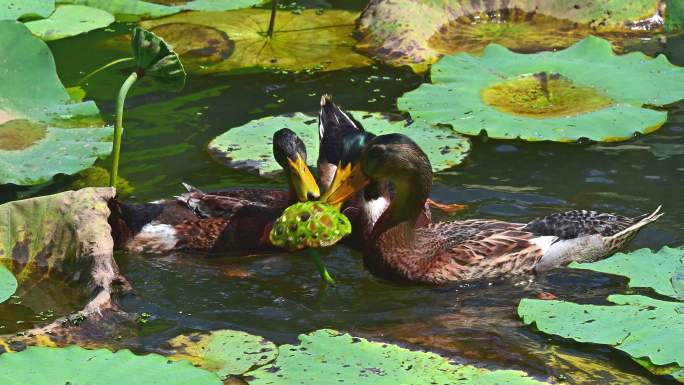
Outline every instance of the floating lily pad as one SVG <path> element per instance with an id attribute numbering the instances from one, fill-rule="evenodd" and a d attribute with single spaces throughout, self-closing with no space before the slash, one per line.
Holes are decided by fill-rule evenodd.
<path id="1" fill-rule="evenodd" d="M 54 0 L 7 0 L 0 2 L 0 20 L 15 20 L 23 18 L 36 18 L 34 17 L 44 18 L 52 14 L 55 8 L 55 4 Z"/>
<path id="2" fill-rule="evenodd" d="M 54 13 L 47 18 L 24 23 L 31 31 L 35 35 L 46 41 L 54 40 L 77 35 L 108 26 L 114 21 L 114 17 L 107 12 L 99 9 L 85 6 L 73 5 L 64 5 L 57 7 Z"/>
<path id="3" fill-rule="evenodd" d="M 358 385 L 435 384 L 466 385 L 470 384 L 529 385 L 542 383 L 526 376 L 524 372 L 507 370 L 491 371 L 466 365 L 456 365 L 434 353 L 412 351 L 395 345 L 375 342 L 330 330 L 320 330 L 307 335 L 300 335 L 300 345 L 280 345 L 278 359 L 271 364 L 247 373 L 250 385 L 280 384 L 284 385 L 297 384 L 333 384 L 342 383 Z"/>
<path id="4" fill-rule="evenodd" d="M 674 286 L 679 282 L 679 273 L 684 267 L 684 249 L 664 247 L 655 253 L 649 249 L 642 249 L 627 253 L 618 253 L 610 258 L 591 263 L 579 263 L 573 262 L 570 267 L 595 271 L 622 276 L 629 278 L 629 286 L 637 288 L 651 288 L 657 293 L 675 298 L 680 297 Z"/>
<path id="5" fill-rule="evenodd" d="M 523 299 L 517 309 L 525 324 L 534 324 L 542 332 L 582 342 L 611 346 L 628 354 L 638 363 L 656 375 L 669 375 L 684 383 L 684 352 L 680 347 L 684 341 L 684 302 L 659 300 L 639 295 L 610 295 L 607 300 L 615 304 L 606 306 L 578 304 L 564 301 Z M 655 254 L 644 248 L 629 254 L 619 254 L 597 263 L 573 264 L 572 267 L 593 270 L 630 277 L 630 286 L 651 288 L 658 293 L 678 298 L 678 277 L 681 272 L 684 250 L 665 247 Z"/>
<path id="6" fill-rule="evenodd" d="M 278 12 L 273 37 L 269 39 L 266 34 L 270 17 L 270 11 L 263 9 L 243 9 L 234 11 L 216 13 L 206 12 L 196 12 L 184 13 L 161 19 L 142 22 L 141 25 L 164 38 L 181 53 L 184 61 L 192 71 L 207 72 L 221 72 L 242 69 L 268 69 L 303 70 L 307 69 L 328 70 L 364 66 L 370 63 L 369 59 L 353 51 L 355 40 L 351 36 L 358 13 L 340 10 L 328 10 L 321 14 L 315 10 L 306 10 L 299 14 L 288 12 Z M 205 36 L 215 36 L 219 39 L 202 40 Z"/>
<path id="7" fill-rule="evenodd" d="M 497 44 L 489 45 L 480 58 L 465 53 L 445 57 L 433 66 L 431 72 L 432 84 L 423 84 L 416 90 L 407 93 L 398 100 L 399 108 L 410 112 L 414 119 L 434 124 L 447 124 L 460 134 L 477 135 L 485 131 L 489 137 L 500 139 L 548 140 L 568 142 L 586 138 L 597 141 L 617 141 L 630 139 L 635 133 L 649 133 L 659 128 L 667 120 L 667 112 L 643 107 L 644 105 L 663 106 L 684 98 L 684 69 L 670 64 L 663 54 L 654 59 L 637 52 L 619 56 L 613 54 L 609 41 L 594 37 L 589 37 L 563 51 L 532 54 L 517 54 Z"/>
<path id="8" fill-rule="evenodd" d="M 3 265 L 0 265 L 0 303 L 4 302 L 12 296 L 16 292 L 17 286 L 17 281 L 13 274 Z"/>
<path id="9" fill-rule="evenodd" d="M 163 17 L 184 11 L 227 11 L 256 5 L 262 3 L 264 0 L 195 0 L 186 1 L 182 0 L 174 1 L 168 1 L 166 5 L 163 1 L 121 0 L 58 0 L 59 3 L 84 5 L 101 9 L 115 15 L 117 19 L 126 20 L 132 20 Z"/>
<path id="10" fill-rule="evenodd" d="M 272 157 L 272 134 L 285 126 L 295 132 L 304 142 L 309 153 L 317 155 L 319 146 L 317 117 L 301 113 L 296 113 L 291 115 L 268 117 L 252 121 L 242 126 L 233 128 L 211 141 L 209 145 L 209 151 L 213 158 L 227 166 L 254 171 L 261 174 L 270 174 L 282 169 Z M 409 124 L 395 115 L 352 111 L 354 116 L 366 130 L 377 135 L 399 132 L 408 136 L 418 144 L 428 155 L 435 172 L 443 171 L 459 164 L 464 160 L 470 150 L 470 141 L 446 128 L 434 127 L 424 122 L 415 122 Z"/>
<path id="11" fill-rule="evenodd" d="M 359 20 L 358 33 L 361 38 L 358 48 L 394 65 L 410 65 L 420 71 L 443 55 L 460 52 L 479 53 L 488 43 L 497 43 L 520 52 L 528 52 L 564 48 L 589 35 L 598 35 L 615 42 L 642 37 L 662 30 L 662 18 L 656 17 L 659 12 L 659 2 L 652 0 L 622 0 L 618 1 L 596 0 L 522 0 L 475 2 L 466 0 L 435 0 L 431 1 L 413 0 L 378 0 L 370 3 Z"/>
<path id="12" fill-rule="evenodd" d="M 0 69 L 0 138 L 0 183 L 10 183 L 27 185 L 43 183 L 58 173 L 72 174 L 90 166 L 100 156 L 108 154 L 111 150 L 111 128 L 91 126 L 101 124 L 97 106 L 92 102 L 73 103 L 69 95 L 58 79 L 53 58 L 46 44 L 34 36 L 23 24 L 12 21 L 1 21 L 0 49 L 4 54 Z"/>
<path id="13" fill-rule="evenodd" d="M 171 350 L 166 357 L 175 361 L 185 359 L 202 368 L 213 372 L 223 379 L 233 375 L 240 375 L 250 369 L 264 365 L 276 358 L 277 354 L 277 347 L 271 342 L 262 337 L 235 330 L 219 330 L 206 333 L 196 333 L 178 336 L 167 342 Z"/>
<path id="14" fill-rule="evenodd" d="M 66 348 L 30 347 L 20 353 L 8 353 L 0 355 L 0 382 L 5 385 L 50 384 L 64 384 L 113 385 L 128 384 L 165 385 L 221 385 L 222 381 L 213 373 L 197 368 L 186 361 L 171 363 L 164 357 L 156 354 L 136 355 L 128 350 L 121 350 L 115 353 L 105 349 L 90 350 L 75 346 Z"/>
<path id="15" fill-rule="evenodd" d="M 293 251 L 309 248 L 318 248 L 332 246 L 340 240 L 351 233 L 351 224 L 348 218 L 335 207 L 326 203 L 315 201 L 297 203 L 288 207 L 276 221 L 270 233 L 269 239 L 273 245 Z"/>

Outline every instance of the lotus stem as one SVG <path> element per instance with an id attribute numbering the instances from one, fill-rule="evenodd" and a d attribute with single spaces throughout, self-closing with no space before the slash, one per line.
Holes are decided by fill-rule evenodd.
<path id="1" fill-rule="evenodd" d="M 88 79 L 98 73 L 110 67 L 123 62 L 134 60 L 134 57 L 127 57 L 125 58 L 117 59 L 98 68 L 84 76 L 76 85 L 80 85 Z"/>
<path id="2" fill-rule="evenodd" d="M 121 87 L 118 94 L 116 112 L 116 122 L 114 134 L 114 141 L 112 153 L 113 157 L 110 175 L 110 179 L 109 183 L 110 187 L 115 187 L 118 176 L 118 170 L 123 128 L 123 111 L 125 98 L 129 90 L 138 78 L 137 72 L 132 72 L 125 81 Z"/>
<path id="3" fill-rule="evenodd" d="M 272 0 L 272 7 L 270 17 L 269 25 L 267 33 L 267 38 L 270 39 L 273 37 L 277 8 L 278 4 L 278 0 Z"/>
<path id="4" fill-rule="evenodd" d="M 319 271 L 321 278 L 328 283 L 335 284 L 335 282 L 323 264 L 320 257 L 320 253 L 318 249 L 308 249 L 309 256 L 311 256 Z"/>

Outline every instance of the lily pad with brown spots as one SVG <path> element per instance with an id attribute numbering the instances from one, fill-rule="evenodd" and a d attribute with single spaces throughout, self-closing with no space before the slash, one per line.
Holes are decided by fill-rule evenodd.
<path id="1" fill-rule="evenodd" d="M 448 125 L 456 132 L 469 135 L 478 135 L 484 132 L 490 137 L 500 139 L 544 140 L 570 142 L 584 138 L 596 141 L 617 141 L 628 140 L 638 133 L 645 134 L 655 131 L 667 120 L 667 111 L 652 106 L 665 106 L 684 98 L 684 68 L 672 65 L 663 54 L 654 59 L 638 52 L 622 55 L 614 55 L 610 42 L 591 36 L 562 51 L 530 54 L 515 53 L 497 44 L 490 44 L 479 57 L 464 53 L 445 57 L 431 67 L 431 84 L 424 84 L 398 99 L 398 108 L 409 112 L 416 121 L 437 125 Z"/>
<path id="2" fill-rule="evenodd" d="M 31 34 L 25 25 L 14 21 L 0 21 L 0 51 L 4 53 L 0 64 L 0 184 L 10 183 L 24 185 L 31 185 L 46 182 L 58 173 L 73 174 L 92 165 L 98 157 L 108 154 L 111 150 L 111 129 L 102 125 L 96 105 L 91 101 L 74 103 L 57 76 L 54 60 L 46 44 Z"/>

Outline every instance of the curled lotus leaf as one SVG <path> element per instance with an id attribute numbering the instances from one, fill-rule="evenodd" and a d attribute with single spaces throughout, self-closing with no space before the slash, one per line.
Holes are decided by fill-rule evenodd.
<path id="1" fill-rule="evenodd" d="M 224 379 L 230 376 L 240 375 L 250 369 L 264 365 L 275 359 L 277 355 L 277 349 L 276 345 L 262 337 L 235 330 L 217 330 L 206 333 L 194 333 L 175 337 L 167 342 L 168 348 L 164 353 L 171 360 L 175 361 L 185 359 L 202 368 L 216 373 L 220 378 Z"/>
<path id="2" fill-rule="evenodd" d="M 75 345 L 65 348 L 43 347 L 29 347 L 24 351 L 16 353 L 7 353 L 0 355 L 0 382 L 5 385 L 50 384 L 78 384 L 101 385 L 138 384 L 155 385 L 221 385 L 222 381 L 213 373 L 195 367 L 187 361 L 177 362 L 169 362 L 167 358 L 157 354 L 137 355 L 128 350 L 120 350 L 115 353 L 106 349 L 90 350 Z"/>
<path id="3" fill-rule="evenodd" d="M 483 2 L 463 0 L 373 0 L 367 6 L 359 20 L 357 33 L 361 38 L 357 48 L 394 65 L 409 65 L 418 70 L 424 70 L 443 55 L 461 52 L 478 53 L 489 43 L 497 43 L 519 52 L 529 52 L 564 48 L 589 35 L 597 35 L 613 41 L 617 45 L 624 43 L 628 44 L 655 31 L 662 31 L 662 23 L 660 2 L 656 0 L 579 0 L 575 1 L 555 0 L 496 0 Z M 673 10 L 671 16 L 681 15 L 681 11 Z"/>
<path id="4" fill-rule="evenodd" d="M 417 89 L 404 94 L 398 101 L 399 108 L 409 112 L 415 120 L 448 125 L 457 132 L 469 135 L 477 135 L 484 131 L 490 137 L 500 139 L 546 140 L 568 142 L 584 138 L 596 141 L 618 141 L 630 139 L 636 133 L 646 134 L 658 129 L 667 119 L 667 111 L 651 109 L 644 106 L 663 106 L 684 98 L 684 69 L 670 64 L 665 56 L 650 58 L 639 52 L 615 56 L 608 41 L 595 37 L 588 37 L 568 48 L 557 52 L 542 52 L 534 54 L 517 54 L 497 44 L 488 45 L 480 58 L 464 53 L 443 58 L 431 68 L 432 84 L 423 84 Z"/>
<path id="5" fill-rule="evenodd" d="M 684 306 L 678 288 L 683 261 L 684 249 L 664 247 L 656 253 L 644 248 L 628 254 L 619 254 L 599 262 L 592 263 L 572 264 L 573 268 L 586 269 L 628 277 L 630 287 L 652 288 L 656 293 L 680 299 L 669 301 L 638 295 L 612 295 L 607 298 L 613 305 L 580 304 L 557 300 L 522 299 L 517 311 L 525 324 L 535 325 L 539 331 L 584 343 L 607 345 L 626 353 L 636 362 L 654 374 L 671 376 L 680 382 L 684 382 L 684 351 L 679 347 L 684 339 Z"/>
<path id="6" fill-rule="evenodd" d="M 44 18 L 50 16 L 53 12 L 55 8 L 55 0 L 8 0 L 0 2 L 0 20 L 15 20 L 25 18 L 32 18 L 37 17 Z"/>
<path id="7" fill-rule="evenodd" d="M 47 18 L 25 23 L 32 33 L 45 41 L 50 41 L 78 35 L 89 31 L 106 27 L 114 21 L 114 17 L 107 12 L 99 9 L 85 6 L 75 5 L 62 5 L 57 7 L 54 13 Z"/>
<path id="8" fill-rule="evenodd" d="M 334 70 L 368 65 L 371 60 L 353 50 L 355 39 L 351 36 L 358 13 L 341 10 L 328 10 L 322 13 L 312 10 L 305 10 L 300 14 L 281 12 L 277 14 L 273 36 L 269 38 L 267 33 L 271 12 L 265 9 L 241 9 L 227 12 L 188 12 L 156 20 L 145 21 L 140 24 L 163 37 L 180 52 L 191 71 L 206 73 L 223 72 L 235 70 L 252 70 L 257 71 L 266 69 L 299 70 Z M 206 39 L 208 35 L 219 39 Z"/>
<path id="9" fill-rule="evenodd" d="M 351 224 L 348 218 L 335 207 L 326 203 L 317 201 L 295 203 L 288 207 L 275 222 L 269 236 L 270 240 L 273 245 L 293 251 L 309 248 L 318 248 L 332 246 L 340 240 L 351 233 Z"/>
<path id="10" fill-rule="evenodd" d="M 172 90 L 178 90 L 184 87 L 186 78 L 186 74 L 182 64 L 178 56 L 168 44 L 164 40 L 153 33 L 137 26 L 133 31 L 132 48 L 139 76 L 153 77 L 158 83 Z"/>
<path id="11" fill-rule="evenodd" d="M 484 384 L 513 385 L 539 385 L 544 384 L 527 376 L 522 371 L 502 370 L 491 371 L 467 365 L 457 365 L 434 353 L 413 351 L 391 344 L 375 342 L 330 330 L 323 329 L 307 335 L 300 335 L 298 345 L 280 345 L 278 358 L 273 363 L 247 373 L 250 385 L 281 384 L 329 384 L 346 383 L 359 385 L 434 384 L 469 385 Z"/>
<path id="12" fill-rule="evenodd" d="M 93 101 L 73 102 L 57 76 L 54 60 L 46 44 L 31 34 L 25 25 L 14 21 L 0 21 L 0 51 L 4 52 L 0 72 L 0 184 L 8 183 L 30 185 L 46 182 L 59 173 L 73 174 L 92 165 L 97 158 L 108 154 L 111 150 L 111 128 L 100 126 L 99 112 Z"/>
<path id="13" fill-rule="evenodd" d="M 211 141 L 208 149 L 214 159 L 230 167 L 248 170 L 264 175 L 271 174 L 282 169 L 272 157 L 272 134 L 281 128 L 287 127 L 296 133 L 305 144 L 309 154 L 317 154 L 319 148 L 318 121 L 316 116 L 300 113 L 287 115 L 267 117 L 251 121 L 244 125 L 233 128 Z M 396 115 L 358 111 L 351 111 L 356 120 L 360 122 L 367 131 L 377 135 L 399 132 L 408 136 L 418 144 L 428 154 L 435 173 L 458 165 L 465 159 L 470 150 L 470 140 L 446 128 L 432 126 L 421 121 L 410 123 Z"/>

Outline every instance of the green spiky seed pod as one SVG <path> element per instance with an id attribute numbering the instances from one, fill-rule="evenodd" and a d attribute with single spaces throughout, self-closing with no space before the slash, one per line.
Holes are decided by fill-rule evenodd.
<path id="1" fill-rule="evenodd" d="M 318 248 L 332 246 L 344 237 L 351 233 L 351 225 L 347 217 L 339 212 L 334 206 L 319 201 L 310 201 L 297 203 L 287 208 L 275 223 L 270 233 L 270 240 L 276 246 L 293 251 L 309 248 Z"/>

